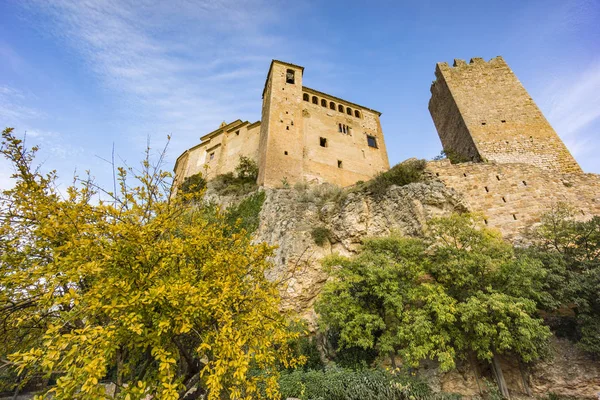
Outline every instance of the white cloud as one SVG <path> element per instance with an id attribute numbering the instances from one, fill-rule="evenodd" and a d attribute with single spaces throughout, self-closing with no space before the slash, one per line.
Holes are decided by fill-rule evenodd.
<path id="1" fill-rule="evenodd" d="M 591 64 L 577 75 L 556 77 L 547 85 L 544 108 L 548 110 L 547 115 L 549 121 L 564 140 L 567 145 L 576 156 L 584 156 L 591 153 L 597 154 L 600 149 L 600 144 L 598 140 L 598 133 L 593 130 L 600 128 L 600 60 Z"/>
<path id="2" fill-rule="evenodd" d="M 266 0 L 224 1 L 201 0 L 197 1 L 177 0 L 168 2 L 144 0 L 140 1 L 110 0 L 58 0 L 51 2 L 40 0 L 30 0 L 32 12 L 41 12 L 51 20 L 50 25 L 40 28 L 52 32 L 76 51 L 109 91 L 121 95 L 124 105 L 121 117 L 124 121 L 136 120 L 128 135 L 138 144 L 144 144 L 147 132 L 175 133 L 178 151 L 191 145 L 204 133 L 213 129 L 221 120 L 242 117 L 258 119 L 260 115 L 250 116 L 260 110 L 260 90 L 247 82 L 264 80 L 273 49 L 281 44 L 277 36 L 262 34 L 266 24 L 276 20 L 279 6 Z"/>

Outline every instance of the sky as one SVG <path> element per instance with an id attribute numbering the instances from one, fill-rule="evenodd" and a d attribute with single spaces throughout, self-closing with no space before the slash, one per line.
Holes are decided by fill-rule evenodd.
<path id="1" fill-rule="evenodd" d="M 199 137 L 217 128 L 222 121 L 260 120 L 261 94 L 271 58 L 304 66 L 304 85 L 382 112 L 381 121 L 391 165 L 411 157 L 430 159 L 440 153 L 441 145 L 427 108 L 436 62 L 481 57 L 487 60 L 502 55 L 585 171 L 600 173 L 600 0 L 373 1 L 183 0 L 0 0 L 0 128 L 10 127 L 30 145 L 40 144 L 39 160 L 43 170 L 57 169 L 63 186 L 71 183 L 73 175 L 89 170 L 101 186 L 112 187 L 112 168 L 106 161 L 114 151 L 117 161 L 136 166 L 148 142 L 157 154 L 171 135 L 165 168 L 171 170 L 178 155 L 199 142 Z M 10 187 L 10 167 L 0 160 L 0 188 Z"/>

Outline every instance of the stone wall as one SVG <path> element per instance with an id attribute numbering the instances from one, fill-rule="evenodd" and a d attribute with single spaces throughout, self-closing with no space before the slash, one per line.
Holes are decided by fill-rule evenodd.
<path id="1" fill-rule="evenodd" d="M 452 151 L 469 160 L 476 161 L 484 160 L 502 163 L 517 163 L 532 164 L 544 169 L 554 170 L 565 173 L 581 172 L 580 167 L 507 64 L 500 56 L 487 62 L 480 58 L 473 58 L 469 64 L 461 60 L 455 60 L 454 67 L 450 67 L 447 63 L 438 63 L 436 67 L 436 81 L 432 83 L 429 108 L 444 149 Z"/>
<path id="2" fill-rule="evenodd" d="M 512 240 L 521 238 L 526 229 L 539 221 L 542 214 L 550 210 L 560 202 L 567 203 L 574 207 L 580 218 L 589 218 L 593 215 L 600 215 L 600 175 L 594 174 L 573 173 L 569 174 L 546 170 L 527 164 L 472 163 L 452 164 L 447 160 L 428 162 L 427 169 L 447 186 L 462 194 L 470 211 L 484 214 L 488 225 L 500 230 L 504 237 Z"/>

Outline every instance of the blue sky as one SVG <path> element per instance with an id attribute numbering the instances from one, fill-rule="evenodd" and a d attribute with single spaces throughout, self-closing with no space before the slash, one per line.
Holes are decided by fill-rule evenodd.
<path id="1" fill-rule="evenodd" d="M 427 109 L 435 63 L 460 58 L 503 56 L 586 171 L 600 173 L 600 2 L 596 0 L 488 1 L 304 1 L 288 2 L 272 0 L 217 1 L 191 0 L 150 1 L 102 0 L 0 0 L 0 127 L 13 126 L 20 136 L 27 132 L 28 142 L 42 145 L 40 156 L 44 169 L 57 169 L 66 185 L 75 171 L 90 170 L 100 183 L 111 187 L 111 168 L 100 158 L 110 158 L 113 142 L 117 156 L 132 165 L 141 159 L 148 136 L 156 149 L 163 146 L 169 133 L 172 137 L 166 168 L 170 169 L 180 152 L 198 143 L 200 136 L 216 128 L 222 120 L 260 120 L 261 92 L 271 58 L 275 58 L 305 66 L 304 83 L 308 86 L 380 111 L 391 164 L 410 157 L 433 158 L 442 148 Z M 7 164 L 0 164 L 0 188 L 9 186 Z"/>

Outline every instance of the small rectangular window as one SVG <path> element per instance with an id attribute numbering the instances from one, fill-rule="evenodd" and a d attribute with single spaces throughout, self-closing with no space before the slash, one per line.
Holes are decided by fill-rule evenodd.
<path id="1" fill-rule="evenodd" d="M 378 148 L 377 143 L 377 141 L 375 137 L 373 136 L 367 135 L 367 138 L 368 146 L 374 148 Z"/>
<path id="2" fill-rule="evenodd" d="M 294 84 L 295 82 L 295 74 L 294 70 L 288 69 L 286 73 L 286 83 L 290 84 Z"/>
<path id="3" fill-rule="evenodd" d="M 337 163 L 338 168 L 342 168 L 343 166 L 342 161 L 340 160 L 338 160 Z"/>
<path id="4" fill-rule="evenodd" d="M 323 147 L 327 147 L 327 139 L 322 137 L 320 137 L 320 146 Z"/>
<path id="5" fill-rule="evenodd" d="M 213 160 L 214 158 L 215 153 L 213 151 L 211 154 L 210 152 L 209 159 L 209 160 Z"/>

